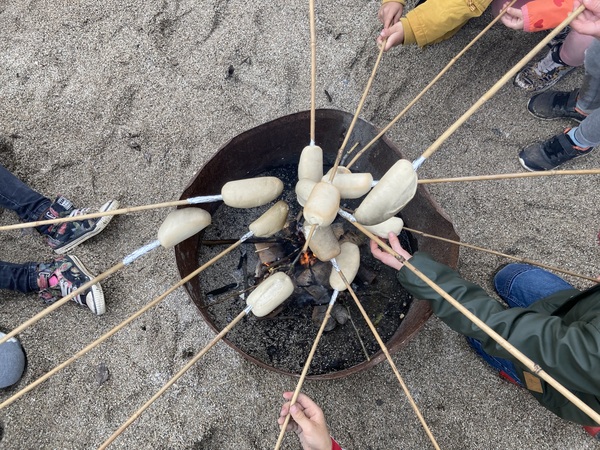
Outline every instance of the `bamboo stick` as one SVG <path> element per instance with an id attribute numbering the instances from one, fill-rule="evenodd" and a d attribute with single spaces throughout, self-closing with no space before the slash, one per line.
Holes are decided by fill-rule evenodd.
<path id="1" fill-rule="evenodd" d="M 422 425 L 431 442 L 435 449 L 439 450 L 440 448 L 437 442 L 409 391 L 404 381 L 400 375 L 396 366 L 392 359 L 387 347 L 381 338 L 375 327 L 365 311 L 347 279 L 340 270 L 339 274 L 360 311 L 367 324 L 371 330 L 381 349 L 385 355 L 401 387 L 408 399 L 410 404 Z"/>
<path id="2" fill-rule="evenodd" d="M 315 127 L 316 105 L 316 38 L 315 15 L 315 9 L 314 0 L 309 0 L 309 17 L 310 35 L 311 57 L 311 91 L 310 98 L 311 96 L 310 129 L 310 144 L 314 146 L 315 140 Z"/>
<path id="3" fill-rule="evenodd" d="M 558 34 L 580 14 L 584 11 L 585 6 L 581 5 L 564 20 L 524 57 L 499 80 L 470 108 L 452 125 L 431 145 L 425 151 L 414 163 L 416 170 L 429 157 L 438 150 L 445 141 L 463 124 L 489 99 L 494 95 L 510 80 L 536 55 Z"/>
<path id="4" fill-rule="evenodd" d="M 10 338 L 15 336 L 40 320 L 44 317 L 86 290 L 95 284 L 105 279 L 125 266 L 124 262 L 120 262 L 101 274 L 81 286 L 77 289 L 66 296 L 58 300 L 40 312 L 17 327 L 0 339 L 0 346 Z"/>
<path id="5" fill-rule="evenodd" d="M 502 174 L 456 177 L 450 178 L 422 179 L 418 180 L 418 184 L 430 184 L 452 182 L 462 182 L 479 181 L 498 180 L 524 178 L 541 177 L 564 175 L 570 176 L 579 175 L 596 175 L 600 174 L 600 169 L 580 169 L 578 170 L 554 170 L 534 172 L 526 172 Z"/>
<path id="6" fill-rule="evenodd" d="M 347 167 L 350 168 L 360 157 L 365 152 L 399 120 L 404 116 L 429 89 L 439 81 L 439 80 L 456 62 L 459 59 L 496 23 L 517 0 L 512 0 L 481 32 L 454 57 L 450 61 L 438 74 L 403 110 L 374 138 L 360 150 L 348 164 Z"/>
<path id="7" fill-rule="evenodd" d="M 329 182 L 333 182 L 338 167 L 342 158 L 343 152 L 347 144 L 357 120 L 360 113 L 364 105 L 364 103 L 372 85 L 374 79 L 381 60 L 387 39 L 380 45 L 380 51 L 367 84 L 358 105 L 351 123 L 347 131 L 342 144 L 339 149 L 329 178 Z"/>
<path id="8" fill-rule="evenodd" d="M 547 373 L 538 365 L 521 352 L 467 309 L 459 302 L 447 293 L 394 250 L 356 221 L 353 217 L 343 211 L 342 216 L 362 232 L 368 237 L 373 240 L 385 251 L 399 260 L 420 279 L 451 304 L 460 312 L 477 326 L 514 357 L 520 361 L 526 368 L 544 380 L 553 387 L 570 401 L 578 408 L 597 423 L 600 424 L 600 415 L 577 397 Z"/>
<path id="9" fill-rule="evenodd" d="M 152 204 L 131 207 L 121 208 L 108 211 L 83 214 L 71 217 L 67 217 L 22 223 L 4 226 L 0 226 L 0 231 L 37 227 L 39 226 L 53 224 L 92 219 L 109 216 L 125 214 L 133 212 L 149 210 L 175 206 L 190 205 L 194 199 L 188 199 L 184 200 L 174 201 Z"/>
<path id="10" fill-rule="evenodd" d="M 150 399 L 141 407 L 106 440 L 99 448 L 99 450 L 104 450 L 138 418 L 141 414 L 171 386 L 182 376 L 205 354 L 218 342 L 243 318 L 247 315 L 251 308 L 248 306 L 235 318 L 218 334 L 191 360 L 175 375 Z"/>
<path id="11" fill-rule="evenodd" d="M 303 384 L 315 354 L 319 342 L 321 338 L 331 314 L 334 305 L 339 291 L 335 290 L 330 301 L 323 320 L 314 341 L 302 371 L 295 390 L 290 401 L 290 406 L 295 404 L 299 395 Z M 282 426 L 275 446 L 275 450 L 279 450 L 284 438 L 285 432 L 291 418 L 291 414 L 289 412 Z"/>
<path id="12" fill-rule="evenodd" d="M 523 263 L 533 265 L 572 276 L 588 280 L 596 283 L 600 282 L 597 278 L 591 277 L 566 270 L 561 268 L 548 265 L 525 258 L 507 254 L 474 245 L 433 235 L 407 227 L 403 227 L 403 229 L 422 236 L 450 243 L 472 249 L 511 259 Z"/>
<path id="13" fill-rule="evenodd" d="M 93 342 L 75 354 L 70 358 L 44 375 L 15 394 L 0 404 L 0 410 L 5 407 L 8 406 L 59 371 L 66 367 L 108 339 L 133 321 L 147 311 L 160 303 L 171 293 L 195 277 L 201 272 L 246 241 L 241 239 L 218 254 L 163 293 L 152 301 L 115 327 Z"/>

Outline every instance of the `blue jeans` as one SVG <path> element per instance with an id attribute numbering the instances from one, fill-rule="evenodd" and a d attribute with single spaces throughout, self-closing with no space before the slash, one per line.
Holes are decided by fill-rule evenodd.
<path id="1" fill-rule="evenodd" d="M 39 220 L 42 215 L 51 205 L 52 201 L 38 193 L 30 188 L 0 164 L 0 207 L 15 211 L 21 220 L 29 222 Z"/>
<path id="2" fill-rule="evenodd" d="M 500 297 L 511 307 L 519 307 L 526 308 L 537 301 L 562 290 L 573 289 L 571 285 L 559 277 L 543 269 L 526 264 L 514 263 L 504 267 L 495 275 L 494 282 L 495 288 Z M 503 371 L 521 385 L 523 384 L 518 375 L 515 366 L 512 361 L 490 355 L 483 350 L 480 342 L 472 338 L 467 337 L 468 344 L 489 364 L 498 371 Z"/>
<path id="3" fill-rule="evenodd" d="M 26 221 L 37 221 L 50 206 L 53 202 L 30 188 L 0 164 L 0 207 L 15 211 L 21 220 Z M 36 275 L 37 263 L 16 264 L 0 261 L 0 289 L 4 289 L 17 290 L 23 292 L 29 292 L 38 290 Z"/>

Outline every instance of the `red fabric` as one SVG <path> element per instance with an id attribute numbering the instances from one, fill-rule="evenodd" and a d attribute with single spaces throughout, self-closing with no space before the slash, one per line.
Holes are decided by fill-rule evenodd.
<path id="1" fill-rule="evenodd" d="M 554 28 L 564 20 L 573 9 L 573 0 L 531 0 L 522 7 L 524 22 L 524 31 L 529 32 L 541 31 Z"/>
<path id="2" fill-rule="evenodd" d="M 332 445 L 332 450 L 343 450 L 341 446 L 332 438 L 331 437 Z"/>

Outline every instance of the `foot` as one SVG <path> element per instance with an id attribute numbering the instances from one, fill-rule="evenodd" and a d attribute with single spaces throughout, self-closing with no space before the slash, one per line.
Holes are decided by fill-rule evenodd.
<path id="1" fill-rule="evenodd" d="M 546 92 L 533 96 L 529 101 L 527 107 L 529 112 L 534 116 L 543 120 L 550 120 L 566 118 L 580 122 L 587 116 L 576 107 L 579 90 L 577 89 L 571 92 L 552 91 Z"/>
<path id="2" fill-rule="evenodd" d="M 38 267 L 38 285 L 40 289 L 40 298 L 47 304 L 53 303 L 57 300 L 70 294 L 94 278 L 77 257 L 73 256 L 62 256 L 47 264 L 40 264 Z M 105 313 L 105 305 L 104 296 L 100 284 L 96 283 L 79 294 L 74 297 L 73 301 L 82 306 L 87 306 L 95 315 L 100 315 Z"/>
<path id="3" fill-rule="evenodd" d="M 519 154 L 519 161 L 524 168 L 530 171 L 536 171 L 551 170 L 570 160 L 590 153 L 594 149 L 590 147 L 584 148 L 576 146 L 567 134 L 569 130 L 568 128 L 565 132 L 555 136 L 545 141 L 531 144 L 523 149 Z"/>
<path id="4" fill-rule="evenodd" d="M 47 236 L 47 241 L 57 254 L 63 254 L 69 251 L 81 243 L 101 232 L 108 224 L 112 219 L 113 216 L 104 216 L 99 218 L 68 222 L 61 223 L 37 227 L 38 231 Z M 75 209 L 69 200 L 59 195 L 41 219 L 53 219 L 67 217 L 74 217 L 92 212 L 90 208 L 85 208 Z M 116 200 L 110 200 L 99 209 L 99 213 L 113 210 L 118 208 L 119 204 Z"/>
<path id="5" fill-rule="evenodd" d="M 550 88 L 565 76 L 576 68 L 565 64 L 558 55 L 562 44 L 558 44 L 553 46 L 545 57 L 538 61 L 529 63 L 515 76 L 514 85 L 519 87 L 531 93 L 540 93 Z"/>

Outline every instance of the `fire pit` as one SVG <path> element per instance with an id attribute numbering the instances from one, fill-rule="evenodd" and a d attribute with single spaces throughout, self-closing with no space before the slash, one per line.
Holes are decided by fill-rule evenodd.
<path id="1" fill-rule="evenodd" d="M 295 218 L 298 211 L 293 188 L 297 178 L 296 169 L 301 150 L 308 142 L 309 112 L 302 112 L 280 118 L 243 133 L 222 147 L 193 178 L 180 198 L 217 194 L 227 181 L 266 175 L 278 176 L 285 184 L 283 198 L 291 206 L 290 225 L 282 237 L 278 235 L 267 243 L 244 244 L 241 251 L 233 252 L 186 285 L 187 292 L 210 327 L 219 332 L 245 305 L 239 294 L 251 287 L 248 279 L 258 280 L 272 268 L 270 263 L 291 264 L 294 260 L 296 227 Z M 293 297 L 275 314 L 261 320 L 255 317 L 248 317 L 228 334 L 225 342 L 247 359 L 265 368 L 290 375 L 299 375 L 319 325 L 310 316 L 318 315 L 319 297 L 323 297 L 323 277 L 313 270 L 311 261 L 296 262 L 293 269 L 298 287 Z M 432 313 L 427 302 L 412 299 L 396 281 L 394 271 L 373 260 L 366 248 L 367 240 L 349 224 L 339 223 L 338 230 L 343 238 L 361 245 L 361 271 L 355 280 L 356 293 L 392 353 L 400 349 L 419 329 Z M 385 358 L 350 298 L 340 294 L 338 305 L 339 324 L 333 331 L 324 335 L 309 373 L 311 379 L 334 379 L 372 367 Z M 248 225 L 268 207 L 243 210 L 228 208 L 219 202 L 204 206 L 213 216 L 213 225 L 200 235 L 191 238 L 175 247 L 177 265 L 183 278 L 211 257 L 241 237 L 247 230 Z M 406 226 L 449 239 L 458 240 L 452 224 L 423 187 L 419 187 L 414 199 L 400 212 Z M 316 119 L 317 144 L 323 148 L 325 166 L 331 166 L 352 119 L 350 114 L 335 110 L 317 110 Z M 353 170 L 371 173 L 376 180 L 403 155 L 386 138 L 382 138 L 358 162 Z M 458 258 L 458 247 L 440 241 L 402 233 L 402 239 L 407 246 L 426 251 L 439 261 L 455 268 Z M 378 133 L 370 123 L 358 119 L 348 145 L 359 142 L 359 149 Z M 262 253 L 272 252 L 278 247 L 279 254 L 270 258 Z M 353 209 L 358 203 L 346 202 L 346 206 Z"/>

